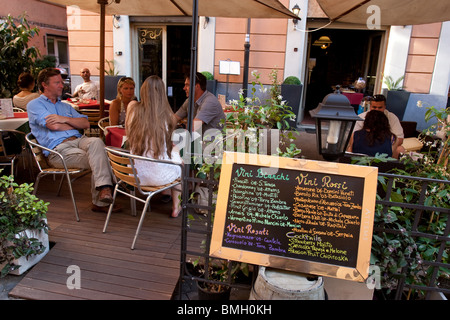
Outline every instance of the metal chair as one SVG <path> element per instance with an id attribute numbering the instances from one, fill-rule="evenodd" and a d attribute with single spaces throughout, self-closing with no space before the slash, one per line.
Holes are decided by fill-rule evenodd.
<path id="1" fill-rule="evenodd" d="M 111 215 L 113 206 L 118 193 L 128 196 L 132 201 L 137 200 L 145 204 L 141 214 L 139 222 L 132 244 L 131 249 L 134 249 L 136 241 L 140 232 L 148 208 L 150 212 L 150 199 L 156 194 L 181 184 L 181 180 L 180 178 L 168 184 L 161 186 L 141 186 L 134 163 L 135 160 L 143 160 L 153 162 L 168 164 L 180 167 L 183 174 L 183 164 L 172 161 L 164 160 L 157 160 L 149 158 L 130 154 L 127 150 L 111 147 L 105 147 L 112 167 L 113 172 L 117 180 L 114 190 L 113 197 L 113 203 L 110 205 L 103 230 L 105 234 Z M 142 195 L 146 196 L 145 200 L 140 198 L 135 195 L 135 190 L 138 190 Z M 132 204 L 132 215 L 136 215 L 134 206 Z M 129 192 L 125 191 L 131 186 L 133 190 Z M 119 188 L 121 184 L 124 188 Z"/>
<path id="2" fill-rule="evenodd" d="M 18 107 L 13 107 L 13 112 L 25 112 L 27 111 L 23 109 Z"/>
<path id="3" fill-rule="evenodd" d="M 94 137 L 99 137 L 101 134 L 100 129 L 98 125 L 99 120 L 101 119 L 100 116 L 100 110 L 98 109 L 79 109 L 78 111 L 79 113 L 87 116 L 90 124 L 90 128 L 84 130 L 84 134 L 87 136 Z"/>
<path id="4" fill-rule="evenodd" d="M 109 117 L 103 117 L 105 118 L 101 118 L 98 122 L 98 126 L 103 133 L 104 136 L 106 136 L 107 132 L 106 128 L 110 125 Z"/>
<path id="5" fill-rule="evenodd" d="M 11 129 L 0 129 L 0 165 L 5 166 L 11 166 L 11 175 L 14 175 L 14 162 L 25 149 L 25 138 L 24 140 L 25 133 L 17 130 Z"/>
<path id="6" fill-rule="evenodd" d="M 63 156 L 59 153 L 54 150 L 45 147 L 39 144 L 35 137 L 29 132 L 25 137 L 27 142 L 29 145 L 39 170 L 36 180 L 34 189 L 33 194 L 36 194 L 39 184 L 40 180 L 43 176 L 50 175 L 61 175 L 61 181 L 60 181 L 57 195 L 59 196 L 61 191 L 63 181 L 66 176 L 70 193 L 74 208 L 76 219 L 78 221 L 80 221 L 78 211 L 73 192 L 72 186 L 72 182 L 83 175 L 91 171 L 87 169 L 73 168 L 67 168 L 67 166 Z M 64 168 L 54 168 L 48 164 L 47 159 L 43 153 L 44 150 L 57 155 L 61 160 L 63 164 Z M 70 176 L 74 176 L 72 180 Z"/>

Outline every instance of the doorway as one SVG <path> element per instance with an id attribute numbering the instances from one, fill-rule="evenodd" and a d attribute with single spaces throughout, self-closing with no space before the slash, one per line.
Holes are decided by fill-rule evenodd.
<path id="1" fill-rule="evenodd" d="M 373 95 L 376 89 L 376 84 L 381 75 L 380 61 L 384 31 L 359 30 L 345 29 L 323 29 L 309 34 L 308 43 L 307 70 L 305 78 L 305 82 L 306 87 L 304 103 L 304 115 L 302 124 L 309 124 L 313 122 L 309 114 L 310 110 L 315 109 L 327 94 L 333 93 L 338 84 L 342 90 L 350 92 L 362 93 L 364 96 Z M 355 88 L 354 84 L 361 76 L 367 85 L 361 89 Z"/>
<path id="2" fill-rule="evenodd" d="M 141 26 L 137 28 L 138 40 L 138 61 L 139 67 L 137 81 L 137 86 L 140 87 L 147 77 L 153 75 L 157 75 L 162 78 L 166 85 L 168 98 L 170 104 L 174 112 L 178 110 L 186 99 L 186 95 L 183 90 L 185 77 L 189 72 L 190 64 L 190 56 L 191 26 L 179 25 L 168 25 L 166 26 Z"/>

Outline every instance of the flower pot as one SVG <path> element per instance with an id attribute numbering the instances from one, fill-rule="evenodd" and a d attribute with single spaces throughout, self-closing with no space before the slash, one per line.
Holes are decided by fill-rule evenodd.
<path id="1" fill-rule="evenodd" d="M 9 274 L 17 275 L 21 275 L 36 264 L 48 253 L 49 249 L 49 241 L 48 234 L 43 231 L 29 230 L 25 230 L 24 233 L 30 238 L 35 238 L 42 243 L 43 246 L 45 246 L 45 251 L 40 254 L 36 255 L 32 255 L 28 257 L 23 256 L 19 258 L 12 261 L 14 265 L 20 265 L 20 267 L 10 272 Z M 0 270 L 2 270 L 6 263 L 6 262 L 0 265 Z"/>
<path id="2" fill-rule="evenodd" d="M 386 102 L 386 106 L 388 111 L 393 113 L 398 117 L 401 122 L 402 120 L 409 100 L 410 94 L 410 92 L 403 90 L 391 90 L 387 92 Z"/>
<path id="3" fill-rule="evenodd" d="M 105 75 L 104 80 L 105 94 L 104 98 L 108 100 L 114 100 L 117 96 L 117 84 L 120 79 L 121 78 L 125 76 L 123 75 L 119 75 L 115 76 Z"/>
<path id="4" fill-rule="evenodd" d="M 290 120 L 288 121 L 292 129 L 296 129 L 298 117 L 300 102 L 302 94 L 302 90 L 303 86 L 302 84 L 299 85 L 283 84 L 281 86 L 281 94 L 283 98 L 283 100 L 286 100 L 288 105 L 292 108 L 292 112 L 296 115 L 296 120 Z"/>
<path id="5" fill-rule="evenodd" d="M 231 288 L 229 287 L 224 286 L 222 290 L 218 292 L 214 292 L 210 290 L 206 287 L 207 288 L 203 287 L 206 283 L 202 282 L 202 283 L 197 282 L 198 295 L 198 299 L 201 300 L 213 300 L 217 301 L 222 300 L 229 300 L 230 298 Z"/>

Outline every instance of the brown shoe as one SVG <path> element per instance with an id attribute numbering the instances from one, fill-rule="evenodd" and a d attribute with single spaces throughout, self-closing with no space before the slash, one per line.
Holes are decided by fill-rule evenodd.
<path id="1" fill-rule="evenodd" d="M 110 187 L 104 187 L 106 188 L 102 188 L 99 193 L 98 200 L 104 203 L 110 204 L 113 202 L 112 191 Z"/>
<path id="2" fill-rule="evenodd" d="M 109 207 L 111 206 L 98 206 L 94 204 L 92 204 L 91 210 L 95 212 L 108 213 Z M 122 211 L 122 207 L 118 204 L 114 204 L 116 205 L 113 205 L 112 213 L 116 213 Z"/>

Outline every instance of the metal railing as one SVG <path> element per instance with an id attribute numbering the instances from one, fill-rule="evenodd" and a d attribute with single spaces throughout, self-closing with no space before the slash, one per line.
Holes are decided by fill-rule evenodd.
<path id="1" fill-rule="evenodd" d="M 434 185 L 448 185 L 450 181 L 430 179 L 383 173 L 379 173 L 379 190 L 376 204 L 378 212 L 381 216 L 388 213 L 391 208 L 404 208 L 413 212 L 412 223 L 404 226 L 399 229 L 391 228 L 389 223 L 377 223 L 374 228 L 374 235 L 378 235 L 383 233 L 395 235 L 406 234 L 414 239 L 428 239 L 433 242 L 436 249 L 433 259 L 420 261 L 422 268 L 426 268 L 428 284 L 422 284 L 408 283 L 406 275 L 415 267 L 412 260 L 406 259 L 406 264 L 394 275 L 398 280 L 395 291 L 395 299 L 402 299 L 405 290 L 418 290 L 425 293 L 424 298 L 429 300 L 431 292 L 441 292 L 449 295 L 450 290 L 439 286 L 438 279 L 438 272 L 440 268 L 450 269 L 450 265 L 443 262 L 443 258 L 450 253 L 450 246 L 449 199 L 443 199 L 443 207 L 430 206 L 426 201 L 426 195 Z M 192 280 L 202 282 L 222 284 L 230 287 L 249 288 L 253 284 L 232 282 L 231 272 L 233 261 L 223 261 L 229 276 L 225 282 L 210 279 L 208 264 L 214 258 L 209 256 L 209 249 L 211 241 L 213 222 L 213 192 L 218 186 L 218 181 L 214 179 L 211 171 L 208 179 L 201 179 L 190 176 L 185 177 L 184 183 L 191 185 L 200 183 L 208 189 L 208 204 L 204 205 L 188 202 L 184 205 L 188 214 L 183 214 L 182 231 L 181 267 L 180 280 Z M 417 201 L 393 201 L 393 194 L 400 183 L 406 187 L 408 180 L 421 185 L 420 190 L 417 191 Z M 423 231 L 424 227 L 423 223 L 424 215 L 431 215 L 440 216 L 440 228 L 438 233 Z M 192 262 L 200 258 L 204 264 L 205 273 L 200 275 L 192 270 Z M 206 214 L 191 214 L 194 209 L 204 209 Z M 385 179 L 385 189 L 381 185 L 381 180 Z M 258 272 L 253 272 L 253 282 Z M 253 266 L 255 271 L 257 271 L 258 266 Z"/>

